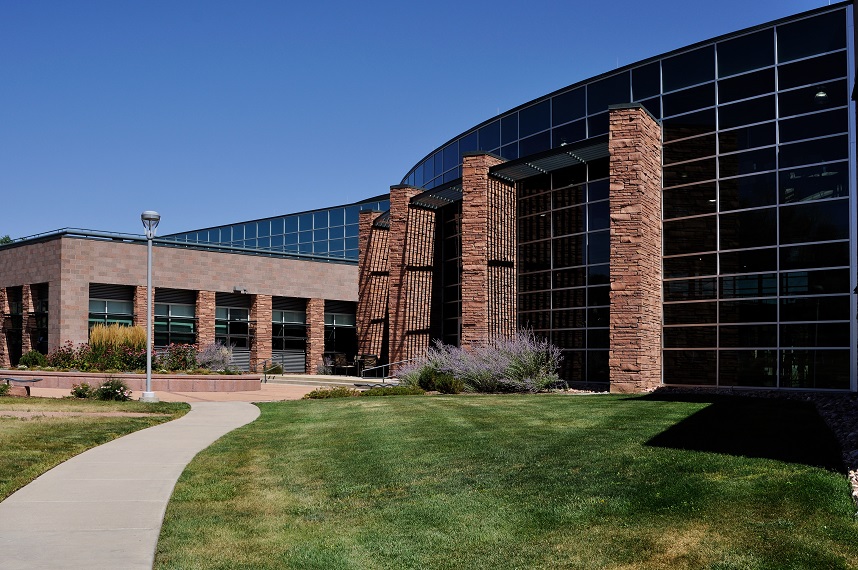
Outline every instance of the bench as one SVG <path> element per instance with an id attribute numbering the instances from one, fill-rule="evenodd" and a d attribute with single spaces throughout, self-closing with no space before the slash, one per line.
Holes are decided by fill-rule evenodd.
<path id="1" fill-rule="evenodd" d="M 19 384 L 23 384 L 24 394 L 15 394 L 10 390 L 9 395 L 21 395 L 30 396 L 31 385 L 44 379 L 40 378 L 35 378 L 27 379 L 7 377 L 0 377 L 0 380 L 5 381 L 7 385 L 12 385 L 12 383 Z"/>

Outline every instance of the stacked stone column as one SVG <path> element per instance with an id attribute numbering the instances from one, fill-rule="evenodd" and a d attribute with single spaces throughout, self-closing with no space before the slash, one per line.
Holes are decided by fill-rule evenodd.
<path id="1" fill-rule="evenodd" d="M 215 342 L 216 294 L 212 291 L 198 291 L 197 294 L 195 307 L 196 325 L 196 332 L 197 346 L 202 347 Z"/>
<path id="2" fill-rule="evenodd" d="M 325 342 L 325 324 L 324 319 L 325 303 L 324 299 L 308 299 L 306 309 L 306 373 L 313 375 L 318 374 L 318 367 L 323 364 L 324 360 Z"/>
<path id="3" fill-rule="evenodd" d="M 0 367 L 10 367 L 10 358 L 6 333 L 6 329 L 10 324 L 8 316 L 10 312 L 7 290 L 5 287 L 0 287 Z"/>
<path id="4" fill-rule="evenodd" d="M 662 365 L 662 267 L 660 126 L 642 106 L 633 104 L 611 107 L 609 143 L 610 161 L 610 344 L 609 367 L 611 392 L 639 392 L 653 389 L 661 383 Z"/>
<path id="5" fill-rule="evenodd" d="M 253 327 L 253 336 L 251 342 L 250 361 L 251 369 L 256 369 L 266 360 L 272 358 L 272 295 L 265 295 L 257 294 L 252 296 L 250 311 L 250 320 L 254 323 Z"/>
<path id="6" fill-rule="evenodd" d="M 35 308 L 32 289 L 30 285 L 24 285 L 22 288 L 22 322 L 21 341 L 22 345 L 21 350 L 22 355 L 26 354 L 33 349 L 32 342 L 32 332 L 35 326 L 35 320 L 33 315 Z"/>
<path id="7" fill-rule="evenodd" d="M 371 211 L 361 211 L 359 219 L 359 257 L 358 300 L 356 320 L 359 354 L 368 354 L 383 358 L 382 350 L 385 328 L 388 324 L 387 313 L 389 286 L 389 259 L 388 255 L 389 239 L 389 230 L 372 225 L 380 213 Z"/>
<path id="8" fill-rule="evenodd" d="M 133 305 L 133 322 L 134 326 L 139 326 L 145 329 L 147 325 L 147 317 L 146 313 L 147 299 L 147 286 L 135 286 L 134 290 Z M 154 293 L 153 298 L 151 309 L 150 307 L 153 317 L 153 330 L 154 328 Z"/>
<path id="9" fill-rule="evenodd" d="M 462 321 L 461 346 L 467 348 L 498 336 L 511 336 L 516 329 L 516 195 L 515 186 L 489 176 L 489 168 L 503 162 L 503 159 L 485 154 L 465 154 L 463 158 L 462 199 L 462 273 L 461 277 Z"/>

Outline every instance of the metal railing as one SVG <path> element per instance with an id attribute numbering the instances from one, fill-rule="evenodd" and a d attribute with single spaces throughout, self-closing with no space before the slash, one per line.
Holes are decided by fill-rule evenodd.
<path id="1" fill-rule="evenodd" d="M 392 377 L 391 375 L 384 373 L 379 377 L 376 373 L 372 376 L 367 376 L 367 372 L 378 370 L 388 370 L 392 367 L 415 361 L 416 358 L 375 366 L 366 368 L 361 371 L 361 379 L 380 379 L 384 384 L 387 379 Z"/>

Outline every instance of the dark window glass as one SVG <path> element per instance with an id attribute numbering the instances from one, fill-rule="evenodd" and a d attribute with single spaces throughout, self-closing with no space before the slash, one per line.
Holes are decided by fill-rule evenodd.
<path id="1" fill-rule="evenodd" d="M 434 172 L 434 161 L 430 156 L 430 159 L 426 160 L 423 165 L 423 180 L 428 181 L 434 178 L 435 173 Z"/>
<path id="2" fill-rule="evenodd" d="M 478 132 L 475 131 L 463 137 L 459 141 L 459 151 L 460 155 L 468 152 L 472 152 L 477 151 L 479 147 L 478 140 Z"/>
<path id="3" fill-rule="evenodd" d="M 838 136 L 780 146 L 780 168 L 786 168 L 793 166 L 844 159 L 848 158 L 848 140 L 846 135 Z"/>
<path id="4" fill-rule="evenodd" d="M 667 327 L 663 329 L 664 348 L 716 348 L 716 327 Z"/>
<path id="5" fill-rule="evenodd" d="M 770 205 L 776 204 L 776 174 L 772 172 L 758 175 L 720 181 L 720 210 L 725 211 Z"/>
<path id="6" fill-rule="evenodd" d="M 664 370 L 664 384 L 697 385 L 716 385 L 716 351 L 690 350 L 665 350 L 663 354 Z"/>
<path id="7" fill-rule="evenodd" d="M 818 200 L 829 198 L 842 197 L 847 196 L 849 184 L 848 177 L 848 162 L 841 163 L 813 166 L 780 173 L 780 183 L 781 203 L 787 203 Z"/>
<path id="8" fill-rule="evenodd" d="M 725 129 L 752 123 L 763 122 L 775 119 L 775 104 L 774 95 L 759 98 L 719 107 L 719 125 L 721 129 Z"/>
<path id="9" fill-rule="evenodd" d="M 677 255 L 716 250 L 716 215 L 688 219 L 667 221 L 663 222 L 664 240 L 664 255 Z"/>
<path id="10" fill-rule="evenodd" d="M 495 121 L 479 129 L 478 137 L 479 139 L 479 149 L 482 151 L 490 151 L 500 147 L 500 121 Z"/>
<path id="11" fill-rule="evenodd" d="M 552 101 L 552 125 L 558 125 L 563 124 L 573 120 L 581 118 L 585 116 L 585 90 L 583 87 L 555 96 Z"/>
<path id="12" fill-rule="evenodd" d="M 814 112 L 826 109 L 845 106 L 848 102 L 846 81 L 844 80 L 782 92 L 778 95 L 779 101 L 779 113 L 781 117 L 788 117 L 794 115 Z"/>
<path id="13" fill-rule="evenodd" d="M 508 145 L 501 147 L 500 152 L 500 156 L 508 160 L 513 160 L 518 158 L 518 143 L 513 143 Z"/>
<path id="14" fill-rule="evenodd" d="M 720 241 L 722 250 L 736 249 L 772 245 L 777 244 L 777 208 L 771 208 L 759 209 L 720 215 Z"/>
<path id="15" fill-rule="evenodd" d="M 520 313 L 518 318 L 520 327 L 523 328 L 537 330 L 550 328 L 551 324 L 551 313 L 547 311 L 540 311 L 532 313 Z"/>
<path id="16" fill-rule="evenodd" d="M 609 329 L 589 329 L 587 332 L 587 338 L 588 348 L 593 349 L 605 349 L 609 348 Z M 598 354 L 604 354 L 602 351 Z"/>
<path id="17" fill-rule="evenodd" d="M 777 296 L 777 276 L 773 273 L 766 274 L 759 274 L 745 275 L 722 277 L 720 280 L 721 284 L 720 289 L 722 298 L 757 297 Z"/>
<path id="18" fill-rule="evenodd" d="M 591 83 L 587 87 L 587 104 L 588 114 L 593 114 L 608 110 L 608 106 L 615 104 L 630 102 L 630 89 L 629 80 L 630 76 L 628 72 L 625 72 Z"/>
<path id="19" fill-rule="evenodd" d="M 566 267 L 584 265 L 584 234 L 578 235 L 570 236 L 554 240 L 554 267 Z"/>
<path id="20" fill-rule="evenodd" d="M 552 172 L 552 184 L 553 188 L 557 189 L 579 183 L 586 182 L 587 176 L 587 166 L 583 164 L 561 169 Z"/>
<path id="21" fill-rule="evenodd" d="M 676 188 L 670 188 L 663 190 L 663 213 L 664 219 L 706 214 L 715 212 L 716 201 L 716 186 L 714 182 L 692 186 L 684 186 Z"/>
<path id="22" fill-rule="evenodd" d="M 605 263 L 606 264 L 590 265 L 587 267 L 588 281 L 588 285 L 592 286 L 597 285 L 604 285 L 610 283 L 610 275 L 609 264 Z"/>
<path id="23" fill-rule="evenodd" d="M 586 352 L 587 368 L 587 381 L 592 382 L 609 382 L 608 351 L 595 350 L 591 350 Z"/>
<path id="24" fill-rule="evenodd" d="M 519 276 L 519 287 L 520 291 L 534 291 L 550 289 L 551 287 L 551 272 L 542 272 L 544 273 L 524 274 Z"/>
<path id="25" fill-rule="evenodd" d="M 849 266 L 849 246 L 847 241 L 840 243 L 820 244 L 786 247 L 780 248 L 780 258 L 781 270 L 822 267 Z"/>
<path id="26" fill-rule="evenodd" d="M 707 278 L 703 279 L 693 279 L 687 280 L 665 281 L 663 287 L 665 301 L 687 301 L 711 299 L 715 299 L 716 295 L 717 287 L 715 278 Z"/>
<path id="27" fill-rule="evenodd" d="M 556 331 L 552 333 L 553 343 L 560 348 L 565 349 L 581 349 L 585 348 L 585 330 L 565 330 L 563 331 Z"/>
<path id="28" fill-rule="evenodd" d="M 458 142 L 456 141 L 447 146 L 443 150 L 443 167 L 444 171 L 454 168 L 459 164 L 460 158 L 458 147 Z"/>
<path id="29" fill-rule="evenodd" d="M 587 309 L 587 327 L 609 327 L 609 307 L 601 307 L 599 308 L 591 308 Z"/>
<path id="30" fill-rule="evenodd" d="M 774 122 L 745 127 L 719 133 L 720 152 L 724 153 L 749 149 L 757 147 L 775 144 L 776 140 L 776 128 Z"/>
<path id="31" fill-rule="evenodd" d="M 776 156 L 775 147 L 768 148 L 727 155 L 722 155 L 719 160 L 720 176 L 723 178 L 750 174 L 772 170 L 776 168 Z"/>
<path id="32" fill-rule="evenodd" d="M 518 211 L 520 216 L 526 216 L 543 212 L 547 212 L 550 208 L 550 193 L 543 193 L 527 198 L 523 198 L 518 201 Z"/>
<path id="33" fill-rule="evenodd" d="M 718 77 L 723 77 L 762 67 L 774 65 L 774 46 L 773 31 L 771 28 L 722 42 L 717 45 L 718 53 Z"/>
<path id="34" fill-rule="evenodd" d="M 595 230 L 608 229 L 609 225 L 609 205 L 608 201 L 600 201 L 598 202 L 590 203 L 587 208 L 588 212 L 588 230 L 593 231 Z"/>
<path id="35" fill-rule="evenodd" d="M 444 174 L 443 179 L 444 183 L 450 182 L 457 179 L 461 177 L 460 168 L 454 169 Z"/>
<path id="36" fill-rule="evenodd" d="M 788 296 L 833 294 L 850 292 L 850 277 L 848 269 L 830 269 L 832 270 L 800 271 L 781 274 L 781 296 Z"/>
<path id="37" fill-rule="evenodd" d="M 663 167 L 663 186 L 666 188 L 672 186 L 702 182 L 708 180 L 716 179 L 716 158 L 710 158 L 694 162 L 684 163 L 677 165 Z"/>
<path id="38" fill-rule="evenodd" d="M 302 232 L 313 229 L 313 218 L 312 214 L 301 214 L 299 217 L 299 227 Z"/>
<path id="39" fill-rule="evenodd" d="M 752 273 L 777 270 L 777 250 L 774 248 L 765 248 L 767 249 L 743 250 L 731 252 L 720 253 L 721 269 L 721 274 L 740 273 Z"/>
<path id="40" fill-rule="evenodd" d="M 591 264 L 608 263 L 610 254 L 609 231 L 588 233 L 588 252 L 587 263 Z"/>
<path id="41" fill-rule="evenodd" d="M 710 107 L 715 105 L 715 83 L 708 84 L 699 86 L 662 96 L 662 105 L 664 116 L 676 115 L 703 108 Z"/>
<path id="42" fill-rule="evenodd" d="M 583 184 L 578 186 L 572 186 L 554 191 L 554 208 L 560 208 L 584 202 L 584 188 Z"/>
<path id="43" fill-rule="evenodd" d="M 714 133 L 710 135 L 688 139 L 663 146 L 663 160 L 665 165 L 716 155 L 716 139 Z"/>
<path id="44" fill-rule="evenodd" d="M 557 147 L 586 138 L 586 124 L 585 120 L 579 120 L 553 129 L 553 146 Z"/>
<path id="45" fill-rule="evenodd" d="M 609 115 L 608 112 L 592 116 L 587 119 L 588 125 L 588 137 L 592 137 L 608 133 L 609 127 Z"/>
<path id="46" fill-rule="evenodd" d="M 730 386 L 772 387 L 776 386 L 777 372 L 777 350 L 745 350 L 741 351 L 719 351 L 719 385 Z"/>
<path id="47" fill-rule="evenodd" d="M 519 111 L 519 137 L 523 138 L 535 133 L 542 131 L 550 127 L 550 115 L 551 111 L 549 99 L 528 107 Z"/>
<path id="48" fill-rule="evenodd" d="M 709 45 L 686 53 L 662 60 L 662 76 L 663 88 L 665 92 L 700 83 L 714 79 L 715 70 L 714 45 Z"/>
<path id="49" fill-rule="evenodd" d="M 551 176 L 547 174 L 530 177 L 519 183 L 519 196 L 529 196 L 544 193 L 551 189 Z M 547 211 L 550 207 L 550 194 L 546 194 L 538 198 L 542 204 L 538 210 L 531 210 L 532 214 L 538 211 Z M 519 212 L 524 215 L 522 211 Z"/>
<path id="50" fill-rule="evenodd" d="M 781 121 L 779 125 L 780 131 L 780 141 L 783 143 L 797 140 L 824 136 L 848 131 L 848 114 L 846 108 L 832 111 L 803 116 L 788 120 Z"/>
<path id="51" fill-rule="evenodd" d="M 768 347 L 777 347 L 777 325 L 722 325 L 719 329 L 720 347 L 739 348 Z"/>
<path id="52" fill-rule="evenodd" d="M 707 133 L 711 132 L 715 130 L 715 109 L 708 109 L 672 118 L 663 120 L 663 139 L 665 143 L 674 140 Z"/>
<path id="53" fill-rule="evenodd" d="M 715 254 L 709 254 L 705 255 L 696 255 L 668 258 L 663 259 L 664 273 L 665 278 L 689 277 L 709 275 L 713 275 L 717 273 L 716 266 L 717 259 Z"/>
<path id="54" fill-rule="evenodd" d="M 604 286 L 592 286 L 587 288 L 588 306 L 607 306 L 610 302 L 610 287 Z"/>
<path id="55" fill-rule="evenodd" d="M 568 289 L 556 290 L 552 292 L 553 302 L 553 307 L 556 309 L 582 307 L 586 306 L 586 288 L 578 288 L 576 289 Z M 522 306 L 523 311 L 527 309 Z M 542 307 L 534 307 L 534 309 L 540 308 Z"/>
<path id="56" fill-rule="evenodd" d="M 655 62 L 636 68 L 632 70 L 633 100 L 638 101 L 656 95 L 660 94 L 660 69 L 659 62 Z"/>
<path id="57" fill-rule="evenodd" d="M 781 299 L 781 321 L 808 321 L 849 320 L 850 316 L 849 304 L 850 298 L 847 296 L 818 297 L 794 297 Z"/>
<path id="58" fill-rule="evenodd" d="M 640 104 L 657 119 L 660 119 L 662 115 L 661 112 L 660 97 L 656 97 L 640 101 Z"/>
<path id="59" fill-rule="evenodd" d="M 783 90 L 809 84 L 817 83 L 846 76 L 848 71 L 847 64 L 846 52 L 840 52 L 784 65 L 778 68 L 779 89 Z"/>
<path id="60" fill-rule="evenodd" d="M 444 170 L 443 159 L 443 153 L 444 152 L 440 151 L 435 153 L 433 158 L 434 160 L 434 170 L 435 176 L 441 175 Z"/>
<path id="61" fill-rule="evenodd" d="M 609 198 L 610 182 L 606 179 L 588 183 L 587 187 L 588 193 L 588 200 L 592 202 Z M 591 169 L 591 175 L 594 173 Z M 592 175 L 590 179 L 593 179 Z"/>
<path id="62" fill-rule="evenodd" d="M 582 328 L 586 326 L 586 309 L 577 309 L 575 310 L 552 311 L 552 316 L 555 328 Z"/>
<path id="63" fill-rule="evenodd" d="M 577 268 L 575 269 L 567 269 L 556 271 L 554 271 L 554 288 L 586 286 L 586 268 Z"/>
<path id="64" fill-rule="evenodd" d="M 849 347 L 850 330 L 849 323 L 813 323 L 811 324 L 793 324 L 781 325 L 781 346 L 786 347 Z"/>
<path id="65" fill-rule="evenodd" d="M 524 311 L 546 310 L 550 310 L 551 306 L 551 292 L 547 291 L 542 291 L 544 292 L 525 294 L 519 294 L 518 298 L 519 304 L 519 310 Z"/>
<path id="66" fill-rule="evenodd" d="M 520 156 L 524 157 L 533 154 L 547 150 L 551 147 L 550 138 L 551 140 L 550 131 L 547 131 L 519 140 L 519 148 Z"/>
<path id="67" fill-rule="evenodd" d="M 518 130 L 518 113 L 513 113 L 513 114 L 506 116 L 501 119 L 501 143 L 505 145 L 519 139 Z"/>
<path id="68" fill-rule="evenodd" d="M 575 233 L 579 233 L 586 230 L 586 225 L 585 210 L 583 206 L 576 206 L 578 207 L 567 208 L 554 211 L 554 235 L 558 236 Z M 528 233 L 522 233 L 522 239 L 530 239 Z"/>
<path id="69" fill-rule="evenodd" d="M 716 324 L 717 302 L 696 302 L 694 303 L 672 303 L 664 304 L 664 325 L 693 324 Z"/>
<path id="70" fill-rule="evenodd" d="M 720 104 L 723 104 L 742 99 L 746 99 L 755 96 L 773 92 L 775 90 L 774 69 L 770 68 L 724 80 L 720 80 L 718 84 L 718 99 Z"/>
<path id="71" fill-rule="evenodd" d="M 421 166 L 416 169 L 408 178 L 406 182 L 407 184 L 416 186 L 417 187 L 422 187 L 424 181 L 423 174 L 423 167 Z"/>
<path id="72" fill-rule="evenodd" d="M 743 323 L 766 322 L 777 322 L 777 299 L 758 299 L 756 300 L 747 300 L 723 301 L 719 303 L 720 322 L 725 323 Z"/>
<path id="73" fill-rule="evenodd" d="M 848 350 L 781 350 L 780 387 L 837 389 L 846 390 L 850 385 L 850 354 Z"/>
<path id="74" fill-rule="evenodd" d="M 519 246 L 519 262 L 521 271 L 526 272 L 547 270 L 551 268 L 550 249 L 550 241 L 542 241 Z"/>
<path id="75" fill-rule="evenodd" d="M 285 218 L 285 233 L 293 233 L 298 231 L 298 216 L 289 216 Z"/>
<path id="76" fill-rule="evenodd" d="M 777 31 L 778 61 L 781 63 L 817 54 L 841 49 L 846 47 L 846 34 L 845 11 L 840 10 L 833 12 L 778 26 Z"/>
<path id="77" fill-rule="evenodd" d="M 538 216 L 523 217 L 519 218 L 518 222 L 519 236 L 519 241 L 524 242 L 541 240 L 550 237 L 551 228 L 549 222 L 550 218 L 546 215 L 536 215 Z"/>

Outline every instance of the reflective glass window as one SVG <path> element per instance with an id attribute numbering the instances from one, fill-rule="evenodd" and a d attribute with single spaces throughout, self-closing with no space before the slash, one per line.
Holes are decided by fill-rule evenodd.
<path id="1" fill-rule="evenodd" d="M 719 254 L 721 267 L 720 271 L 722 274 L 741 273 L 754 273 L 777 270 L 777 248 L 761 249 L 741 250 L 730 252 L 724 252 Z"/>
<path id="2" fill-rule="evenodd" d="M 552 130 L 553 140 L 553 146 L 555 147 L 585 139 L 586 137 L 586 120 L 578 120 L 562 126 L 556 127 Z"/>
<path id="3" fill-rule="evenodd" d="M 849 266 L 849 245 L 847 241 L 838 243 L 815 244 L 780 248 L 780 258 L 781 270 L 805 268 Z"/>
<path id="4" fill-rule="evenodd" d="M 603 229 L 607 229 L 609 226 L 609 205 L 608 201 L 600 201 L 598 202 L 593 202 L 588 204 L 587 210 L 588 212 L 587 216 L 588 228 L 590 231 Z"/>
<path id="5" fill-rule="evenodd" d="M 718 352 L 720 377 L 719 384 L 726 386 L 740 386 L 773 387 L 777 385 L 777 350 L 741 350 L 739 351 L 722 351 Z"/>
<path id="6" fill-rule="evenodd" d="M 479 150 L 478 132 L 475 131 L 463 137 L 459 141 L 459 151 L 460 155 L 465 153 L 472 152 Z"/>
<path id="7" fill-rule="evenodd" d="M 615 104 L 630 102 L 630 76 L 628 72 L 621 73 L 605 78 L 587 85 L 587 105 L 588 113 L 592 115 L 607 110 L 608 106 Z"/>
<path id="8" fill-rule="evenodd" d="M 779 163 L 781 168 L 787 168 L 800 165 L 839 160 L 848 158 L 848 142 L 847 135 L 843 135 L 784 145 L 780 147 Z"/>
<path id="9" fill-rule="evenodd" d="M 715 108 L 705 110 L 663 120 L 663 138 L 664 142 L 690 137 L 711 132 L 715 130 Z"/>
<path id="10" fill-rule="evenodd" d="M 554 288 L 569 287 L 576 287 L 586 285 L 586 269 L 582 267 L 574 269 L 566 269 L 554 271 Z"/>
<path id="11" fill-rule="evenodd" d="M 422 178 L 424 181 L 428 181 L 434 178 L 435 173 L 434 170 L 434 159 L 430 158 L 423 163 L 423 173 Z"/>
<path id="12" fill-rule="evenodd" d="M 519 265 L 522 272 L 541 271 L 551 269 L 551 249 L 549 241 L 544 241 L 525 244 L 519 246 Z"/>
<path id="13" fill-rule="evenodd" d="M 513 113 L 513 114 L 506 116 L 501 119 L 501 143 L 505 145 L 511 143 L 519 138 L 518 123 L 518 113 Z"/>
<path id="14" fill-rule="evenodd" d="M 656 97 L 640 101 L 640 104 L 657 119 L 661 119 L 662 115 L 661 110 L 661 101 L 660 97 Z"/>
<path id="15" fill-rule="evenodd" d="M 777 244 L 777 217 L 776 208 L 763 208 L 765 209 L 751 210 L 720 215 L 720 241 L 722 250 L 736 249 L 772 245 Z"/>
<path id="16" fill-rule="evenodd" d="M 443 168 L 445 171 L 456 167 L 459 163 L 460 157 L 458 147 L 458 141 L 454 141 L 443 149 Z"/>
<path id="17" fill-rule="evenodd" d="M 550 117 L 551 113 L 550 100 L 546 100 L 522 109 L 519 112 L 519 137 L 524 138 L 533 134 L 544 130 L 550 128 Z"/>
<path id="18" fill-rule="evenodd" d="M 482 151 L 490 151 L 500 147 L 500 121 L 495 121 L 479 129 L 479 149 Z"/>
<path id="19" fill-rule="evenodd" d="M 313 229 L 313 218 L 312 214 L 300 214 L 299 217 L 299 227 L 300 231 L 305 231 Z"/>
<path id="20" fill-rule="evenodd" d="M 689 277 L 711 275 L 715 275 L 717 271 L 717 261 L 716 254 L 707 254 L 703 255 L 695 255 L 665 258 L 663 261 L 664 274 L 665 278 Z"/>
<path id="21" fill-rule="evenodd" d="M 716 279 L 712 278 L 706 278 L 702 279 L 689 279 L 665 281 L 663 285 L 664 295 L 664 301 L 686 301 L 712 299 L 716 299 L 717 287 Z"/>
<path id="22" fill-rule="evenodd" d="M 667 327 L 663 329 L 664 348 L 715 348 L 717 345 L 716 327 L 704 326 L 696 327 Z"/>
<path id="23" fill-rule="evenodd" d="M 434 173 L 436 177 L 442 174 L 445 169 L 444 166 L 444 155 L 443 151 L 439 151 L 434 154 L 433 158 L 434 166 Z"/>
<path id="24" fill-rule="evenodd" d="M 665 188 L 672 186 L 696 183 L 714 179 L 716 178 L 716 160 L 714 157 L 694 162 L 684 163 L 678 165 L 666 166 L 663 169 L 663 184 Z"/>
<path id="25" fill-rule="evenodd" d="M 329 224 L 328 221 L 328 211 L 321 211 L 319 212 L 315 212 L 313 216 L 314 218 L 314 228 L 327 228 Z"/>
<path id="26" fill-rule="evenodd" d="M 781 338 L 781 346 L 786 347 L 848 347 L 850 335 L 848 323 L 816 323 L 806 324 L 785 324 L 780 326 Z"/>
<path id="27" fill-rule="evenodd" d="M 762 124 L 744 127 L 727 131 L 723 131 L 718 134 L 720 152 L 724 153 L 737 151 L 775 144 L 776 140 L 776 127 L 774 122 L 771 122 Z"/>
<path id="28" fill-rule="evenodd" d="M 775 118 L 775 103 L 774 96 L 772 95 L 719 107 L 719 124 L 720 128 L 725 129 L 742 125 L 772 120 Z"/>
<path id="29" fill-rule="evenodd" d="M 270 236 L 270 220 L 265 220 L 257 223 L 257 228 L 258 236 L 256 237 L 262 238 Z M 212 241 L 219 241 L 219 234 L 218 237 L 215 237 Z M 217 230 L 214 230 L 214 232 L 220 234 Z"/>
<path id="30" fill-rule="evenodd" d="M 633 69 L 632 74 L 633 100 L 637 101 L 660 94 L 660 63 L 657 61 L 652 63 Z"/>
<path id="31" fill-rule="evenodd" d="M 676 303 L 667 303 L 663 305 L 664 315 L 664 325 L 693 324 L 712 324 L 716 323 L 718 302 L 710 302 Z"/>
<path id="32" fill-rule="evenodd" d="M 668 116 L 680 114 L 715 105 L 715 84 L 713 82 L 662 96 L 662 108 L 664 116 Z"/>
<path id="33" fill-rule="evenodd" d="M 718 303 L 719 307 L 720 322 L 725 323 L 735 323 L 776 322 L 777 318 L 777 299 L 755 299 L 749 300 L 722 301 Z"/>
<path id="34" fill-rule="evenodd" d="M 560 125 L 585 116 L 585 88 L 581 87 L 556 96 L 552 99 L 552 125 Z"/>
<path id="35" fill-rule="evenodd" d="M 536 241 L 550 237 L 551 232 L 550 219 L 546 214 L 519 218 L 518 223 L 520 242 Z M 569 232 L 564 231 L 563 229 L 557 228 L 554 235 L 562 235 Z M 555 212 L 555 219 L 556 219 L 559 212 Z"/>
<path id="36" fill-rule="evenodd" d="M 809 84 L 817 83 L 846 76 L 848 71 L 846 51 L 836 53 L 779 66 L 778 71 L 778 86 L 782 90 Z"/>
<path id="37" fill-rule="evenodd" d="M 829 270 L 803 271 L 790 272 L 781 274 L 781 295 L 786 296 L 850 293 L 850 277 L 848 269 L 831 269 Z"/>
<path id="38" fill-rule="evenodd" d="M 257 230 L 256 223 L 248 223 L 244 225 L 245 229 L 245 239 L 257 237 Z"/>
<path id="39" fill-rule="evenodd" d="M 551 147 L 551 136 L 550 131 L 546 131 L 527 138 L 524 138 L 519 141 L 519 151 L 521 156 L 526 156 L 547 150 Z"/>
<path id="40" fill-rule="evenodd" d="M 772 172 L 720 181 L 720 210 L 725 211 L 771 205 L 775 205 L 777 196 L 776 174 Z"/>
<path id="41" fill-rule="evenodd" d="M 717 351 L 693 350 L 665 350 L 663 354 L 664 376 L 665 383 L 687 385 L 715 385 L 717 378 Z"/>
<path id="42" fill-rule="evenodd" d="M 518 158 L 518 143 L 513 143 L 508 145 L 501 147 L 500 152 L 500 156 L 508 160 L 513 160 Z"/>
<path id="43" fill-rule="evenodd" d="M 849 182 L 847 161 L 839 163 L 820 165 L 780 172 L 780 198 L 782 203 L 787 203 L 818 200 L 829 198 L 844 197 L 848 195 Z"/>
<path id="44" fill-rule="evenodd" d="M 723 104 L 772 92 L 775 90 L 775 81 L 774 77 L 775 73 L 773 68 L 767 69 L 734 77 L 729 79 L 723 79 L 718 82 L 718 95 L 719 103 Z"/>
<path id="45" fill-rule="evenodd" d="M 782 120 L 779 124 L 781 143 L 798 140 L 819 137 L 848 131 L 848 114 L 846 108 L 827 112 L 806 115 L 787 120 Z"/>
<path id="46" fill-rule="evenodd" d="M 346 208 L 345 221 L 346 225 L 357 224 L 359 220 L 359 208 L 356 206 L 350 206 Z"/>
<path id="47" fill-rule="evenodd" d="M 598 265 L 590 265 L 587 267 L 588 283 L 589 286 L 598 285 L 610 284 L 610 278 L 609 263 Z"/>
<path id="48" fill-rule="evenodd" d="M 713 134 L 680 141 L 664 145 L 663 150 L 663 161 L 665 165 L 692 160 L 716 155 L 716 137 L 714 133 Z"/>
<path id="49" fill-rule="evenodd" d="M 554 211 L 554 235 L 564 235 L 586 231 L 586 223 L 585 210 L 583 206 L 578 206 Z M 546 235 L 549 231 L 547 224 L 546 217 L 537 216 L 536 218 L 525 218 L 521 221 L 528 220 L 534 220 Z M 526 231 L 520 234 L 522 236 L 528 236 L 535 235 Z"/>
<path id="50" fill-rule="evenodd" d="M 848 93 L 846 81 L 842 80 L 797 89 L 779 93 L 778 97 L 779 113 L 781 117 L 786 117 L 799 114 L 809 113 L 826 109 L 845 106 L 848 101 Z"/>
<path id="51" fill-rule="evenodd" d="M 662 60 L 662 78 L 663 88 L 665 92 L 674 90 L 704 82 L 714 79 L 715 69 L 714 46 L 710 45 Z"/>
<path id="52" fill-rule="evenodd" d="M 571 289 L 555 290 L 552 295 L 553 301 L 553 307 L 557 309 L 580 307 L 586 306 L 586 288 L 580 288 L 576 289 Z"/>
<path id="53" fill-rule="evenodd" d="M 776 165 L 776 152 L 774 147 L 761 149 L 726 155 L 722 155 L 719 159 L 719 175 L 723 178 L 750 174 L 772 170 L 774 170 Z"/>
<path id="54" fill-rule="evenodd" d="M 765 325 L 722 325 L 719 329 L 719 339 L 721 347 L 738 348 L 767 347 L 777 347 L 777 325 L 771 324 Z"/>
<path id="55" fill-rule="evenodd" d="M 297 216 L 289 216 L 285 218 L 285 232 L 290 233 L 297 232 L 299 228 L 299 220 Z"/>
<path id="56" fill-rule="evenodd" d="M 587 188 L 588 200 L 592 202 L 609 198 L 609 181 L 606 179 L 588 183 Z M 593 179 L 593 175 L 594 173 L 592 169 L 593 163 L 591 163 L 591 179 Z"/>
<path id="57" fill-rule="evenodd" d="M 607 112 L 588 117 L 587 121 L 588 125 L 588 137 L 592 137 L 600 135 L 607 134 L 609 129 L 609 114 Z"/>
<path id="58" fill-rule="evenodd" d="M 720 290 L 721 298 L 760 297 L 776 296 L 778 292 L 778 283 L 776 274 L 772 273 L 754 274 L 732 276 L 728 276 L 720 278 Z"/>
<path id="59" fill-rule="evenodd" d="M 846 33 L 845 10 L 840 10 L 833 12 L 777 26 L 778 61 L 781 63 L 817 54 L 841 49 L 846 47 Z"/>
<path id="60" fill-rule="evenodd" d="M 769 28 L 761 31 L 721 42 L 717 44 L 718 58 L 718 74 L 720 78 L 762 67 L 774 65 L 774 43 L 773 30 Z"/>
<path id="61" fill-rule="evenodd" d="M 850 354 L 848 350 L 782 350 L 780 368 L 780 386 L 797 388 L 849 389 L 850 383 Z"/>
<path id="62" fill-rule="evenodd" d="M 781 299 L 781 321 L 814 321 L 847 320 L 851 317 L 849 307 L 850 296 L 803 297 L 792 297 Z"/>
<path id="63" fill-rule="evenodd" d="M 716 250 L 716 216 L 703 216 L 695 218 L 688 218 L 680 220 L 667 220 L 663 223 L 664 241 L 664 255 L 677 255 Z"/>
<path id="64" fill-rule="evenodd" d="M 610 252 L 609 233 L 608 231 L 588 233 L 588 256 L 587 263 L 594 264 L 605 263 L 609 261 Z"/>

